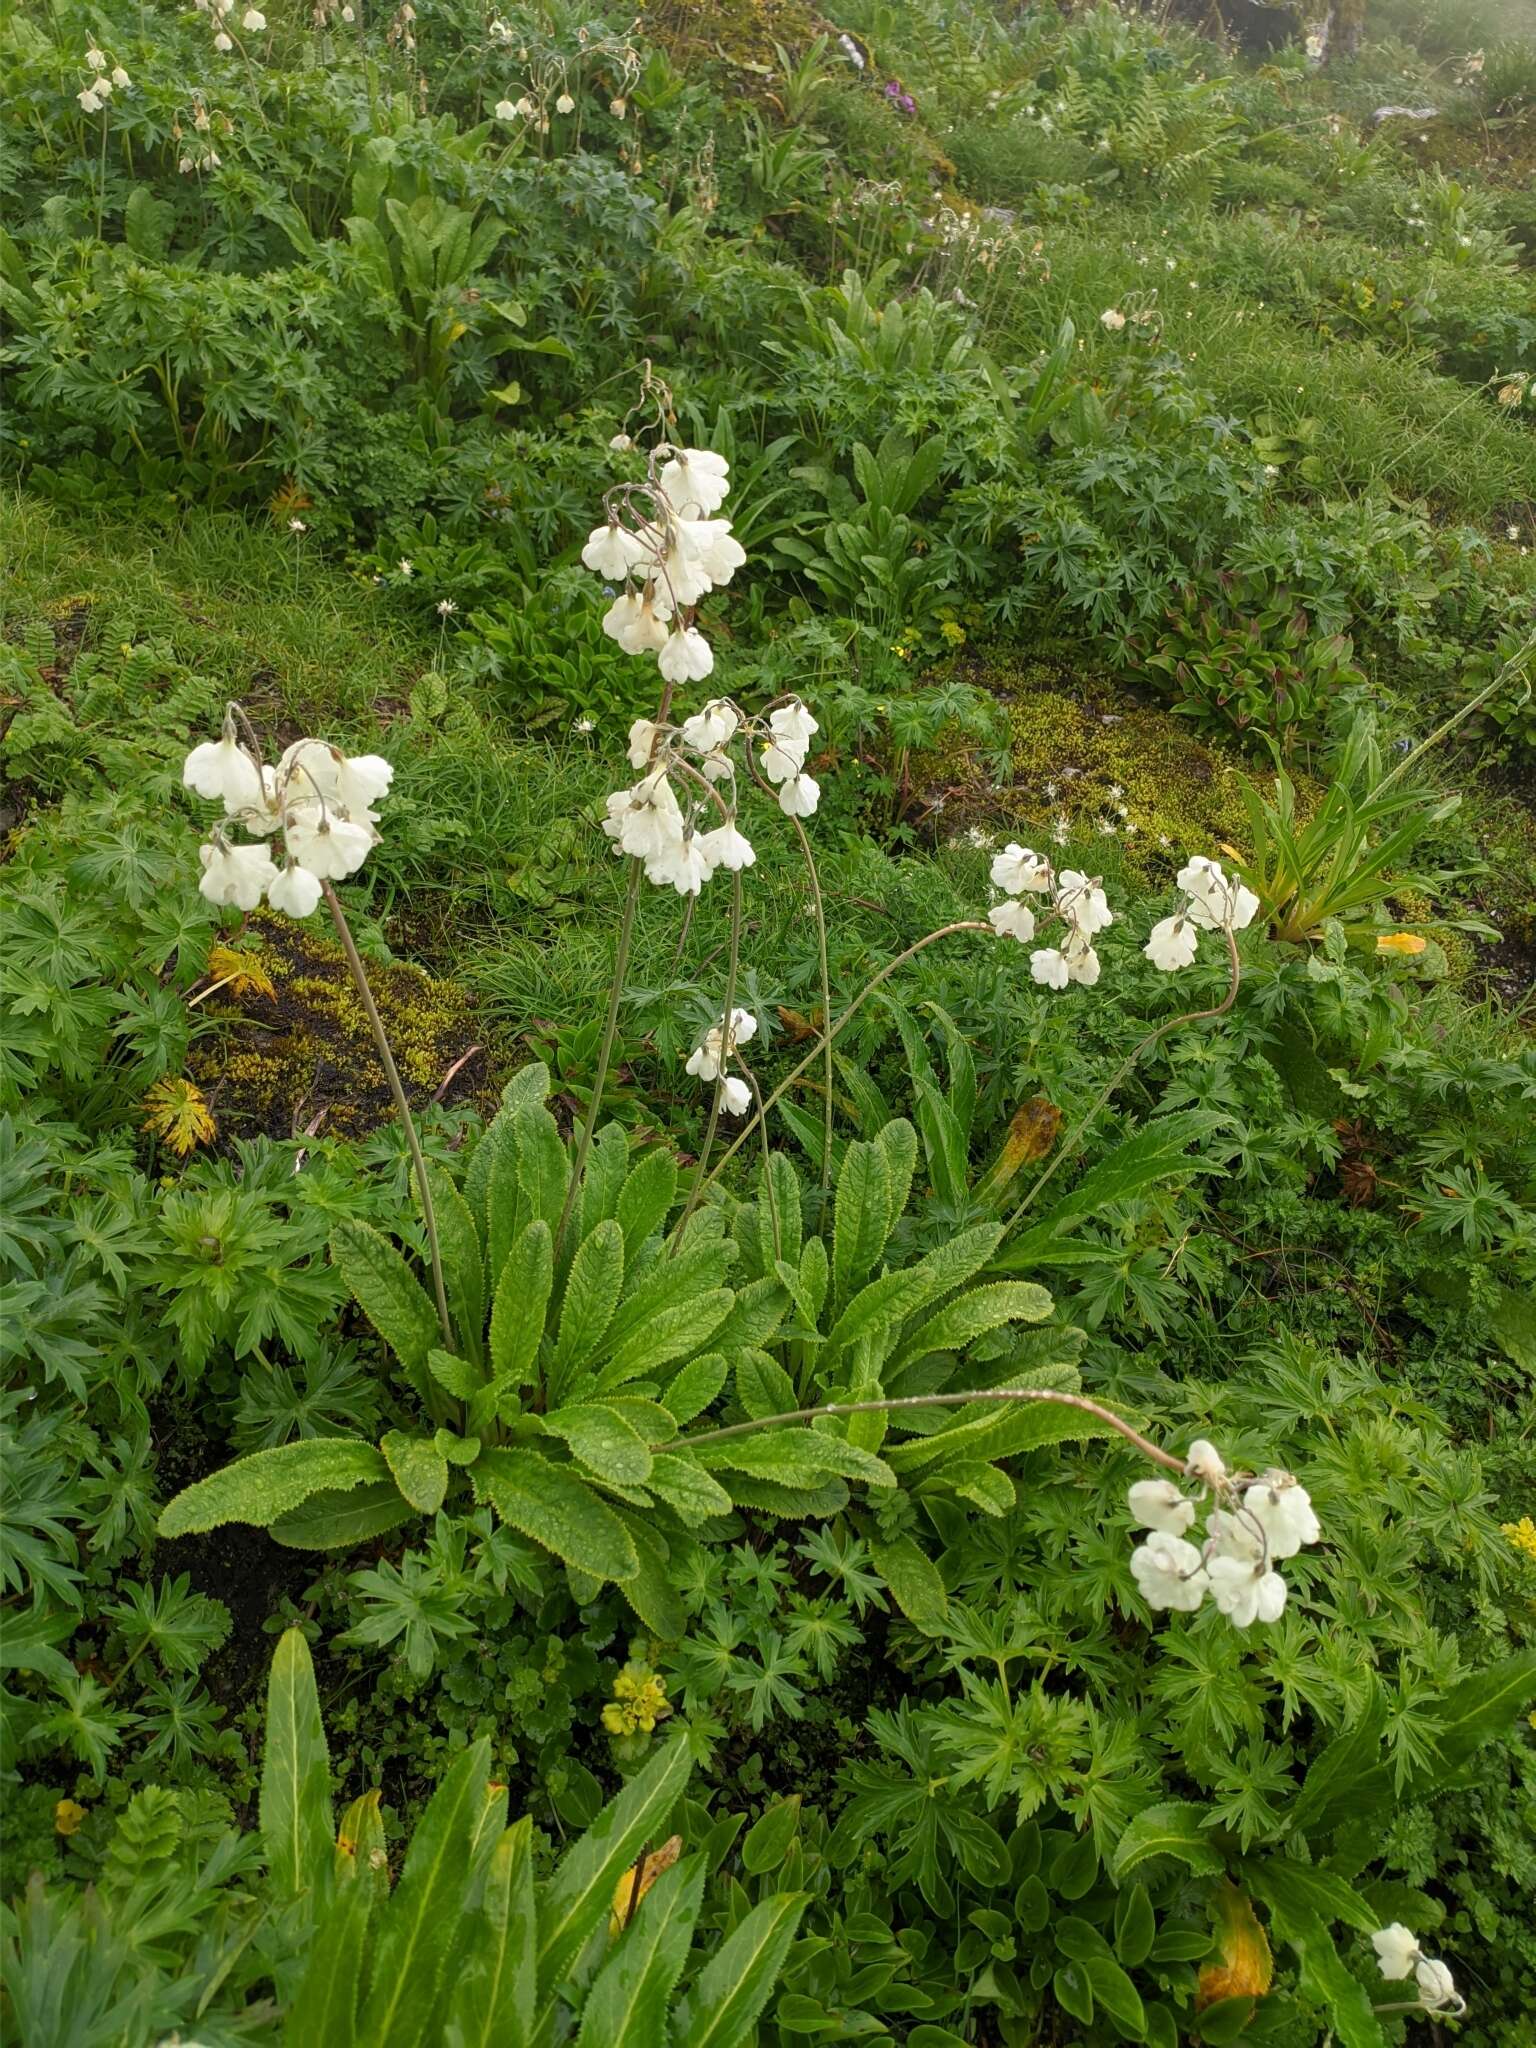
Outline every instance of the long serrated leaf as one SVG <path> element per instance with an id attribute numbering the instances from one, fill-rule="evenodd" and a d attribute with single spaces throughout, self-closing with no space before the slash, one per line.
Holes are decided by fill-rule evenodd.
<path id="1" fill-rule="evenodd" d="M 686 1787 L 692 1764 L 686 1734 L 679 1730 L 603 1810 L 568 1851 L 539 1898 L 537 1972 L 541 2007 L 557 1995 L 565 1974 L 593 1930 L 608 1911 L 615 1885 L 643 1848 L 663 1838 L 663 1824 Z"/>
<path id="2" fill-rule="evenodd" d="M 731 1311 L 735 1295 L 727 1288 L 712 1288 L 660 1308 L 616 1346 L 597 1377 L 599 1391 L 612 1391 L 641 1374 L 650 1375 L 664 1366 L 698 1352 L 708 1345 Z"/>
<path id="3" fill-rule="evenodd" d="M 621 2048 L 621 2044 L 664 2043 L 668 2037 L 668 2012 L 671 1996 L 687 1959 L 707 1874 L 704 1856 L 695 1854 L 674 1865 L 657 1880 L 639 1904 L 595 1980 L 584 2007 L 576 2048 Z"/>
<path id="4" fill-rule="evenodd" d="M 848 1146 L 840 1169 L 835 1196 L 832 1267 L 833 1303 L 840 1310 L 872 1271 L 882 1251 L 894 1219 L 890 1207 L 890 1178 L 882 1148 L 876 1143 L 854 1142 Z"/>
<path id="5" fill-rule="evenodd" d="M 626 1258 L 631 1260 L 652 1233 L 662 1225 L 676 1198 L 677 1169 L 671 1153 L 658 1148 L 646 1154 L 629 1173 L 618 1196 L 616 1215 L 622 1234 Z"/>
<path id="6" fill-rule="evenodd" d="M 631 1578 L 640 1567 L 633 1543 L 618 1517 L 569 1466 L 558 1465 L 537 1450 L 497 1447 L 483 1451 L 469 1471 L 478 1496 L 489 1501 L 503 1521 L 570 1564 L 600 1580 Z"/>
<path id="7" fill-rule="evenodd" d="M 348 1491 L 322 1489 L 268 1525 L 272 1540 L 290 1549 L 313 1550 L 352 1548 L 418 1517 L 418 1511 L 403 1497 L 392 1476 Z"/>
<path id="8" fill-rule="evenodd" d="M 330 1254 L 349 1290 L 376 1331 L 392 1351 L 417 1392 L 426 1401 L 428 1385 L 426 1362 L 428 1351 L 443 1343 L 443 1332 L 432 1301 L 395 1246 L 371 1225 L 349 1218 L 334 1225 L 330 1238 Z"/>
<path id="9" fill-rule="evenodd" d="M 893 1364 L 894 1371 L 932 1352 L 962 1349 L 977 1337 L 1012 1321 L 1041 1322 L 1050 1316 L 1055 1303 L 1046 1289 L 1029 1282 L 1000 1282 L 971 1289 L 940 1309 L 936 1315 L 924 1321 L 902 1345 Z"/>
<path id="10" fill-rule="evenodd" d="M 462 1353 L 477 1364 L 483 1357 L 486 1308 L 486 1282 L 481 1241 L 471 1208 L 450 1175 L 435 1165 L 428 1170 L 450 1309 Z"/>
<path id="11" fill-rule="evenodd" d="M 544 1430 L 566 1442 L 576 1459 L 598 1478 L 622 1485 L 643 1484 L 649 1477 L 653 1461 L 645 1438 L 626 1417 L 611 1406 L 598 1402 L 585 1402 L 564 1407 L 544 1417 Z"/>
<path id="12" fill-rule="evenodd" d="M 274 1653 L 269 1678 L 259 1810 L 260 1826 L 272 1888 L 282 1902 L 319 1893 L 330 1871 L 335 1842 L 331 1803 L 329 1759 L 310 1650 L 303 1632 L 296 1627 L 285 1630 Z"/>
<path id="13" fill-rule="evenodd" d="M 889 1541 L 870 1537 L 871 1552 L 876 1566 L 902 1613 L 918 1628 L 929 1631 L 939 1628 L 947 1617 L 947 1593 L 937 1568 L 910 1536 L 901 1536 Z"/>
<path id="14" fill-rule="evenodd" d="M 368 1921 L 379 1895 L 369 1884 L 350 1884 L 338 1891 L 325 1911 L 309 1946 L 307 1966 L 298 1988 L 283 2014 L 282 2048 L 359 2048 L 358 2022 Z"/>
<path id="15" fill-rule="evenodd" d="M 474 1834 L 483 1810 L 490 1752 L 489 1739 L 481 1738 L 457 1759 L 435 1792 L 413 1834 L 397 1888 L 380 1916 L 370 1989 L 359 2024 L 359 2041 L 389 2043 L 391 2048 L 416 2048 L 426 2037 L 439 2005 L 439 1987 L 456 1944 L 469 1877 Z"/>
<path id="16" fill-rule="evenodd" d="M 1157 1803 L 1133 1817 L 1118 1842 L 1111 1863 L 1111 1874 L 1119 1884 L 1134 1871 L 1157 1857 L 1175 1858 L 1199 1875 L 1221 1875 L 1224 1865 L 1203 1824 L 1206 1809 L 1186 1800 Z"/>
<path id="17" fill-rule="evenodd" d="M 490 1363 L 494 1387 L 507 1391 L 533 1383 L 539 1348 L 544 1336 L 548 1304 L 553 1284 L 553 1236 L 548 1224 L 541 1219 L 530 1223 L 510 1246 L 498 1277 L 490 1323 Z"/>
<path id="18" fill-rule="evenodd" d="M 620 1296 L 625 1266 L 625 1240 L 619 1224 L 612 1220 L 601 1223 L 582 1241 L 575 1254 L 566 1285 L 556 1347 L 549 1375 L 552 1400 L 560 1399 L 575 1371 L 594 1358 L 612 1319 Z"/>
<path id="19" fill-rule="evenodd" d="M 411 1506 L 422 1513 L 435 1514 L 446 1496 L 449 1474 L 447 1459 L 432 1440 L 400 1431 L 390 1431 L 382 1438 L 380 1446 L 400 1493 Z"/>
<path id="20" fill-rule="evenodd" d="M 492 1852 L 480 1905 L 471 1922 L 462 1964 L 449 2003 L 447 2039 L 457 2048 L 531 2048 L 536 1996 L 536 1915 L 533 1879 L 532 1822 L 525 1816 L 504 1832 Z"/>
<path id="21" fill-rule="evenodd" d="M 1077 1185 L 1042 1217 L 1031 1219 L 1027 1230 L 993 1261 L 993 1270 L 1000 1272 L 1028 1271 L 1038 1251 L 1076 1220 L 1097 1213 L 1104 1205 L 1125 1200 L 1149 1186 L 1183 1172 L 1219 1173 L 1225 1171 L 1205 1157 L 1198 1160 L 1187 1158 L 1187 1148 L 1228 1121 L 1215 1111 L 1187 1110 L 1150 1122 L 1123 1141 L 1084 1175 Z"/>
<path id="22" fill-rule="evenodd" d="M 266 1527 L 320 1490 L 340 1491 L 390 1478 L 388 1465 L 376 1446 L 345 1438 L 308 1438 L 254 1453 L 183 1490 L 162 1510 L 156 1527 L 163 1538 L 200 1533 L 234 1521 Z"/>
<path id="23" fill-rule="evenodd" d="M 674 2033 L 678 2048 L 744 2048 L 776 1984 L 810 1895 L 798 1891 L 775 1894 L 754 1907 L 710 1959 L 679 2007 Z"/>

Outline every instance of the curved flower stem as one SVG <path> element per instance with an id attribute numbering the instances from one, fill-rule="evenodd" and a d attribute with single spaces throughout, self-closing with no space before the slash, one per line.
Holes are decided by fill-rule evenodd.
<path id="1" fill-rule="evenodd" d="M 1183 1477 L 1186 1470 L 1185 1461 L 1161 1449 L 1107 1408 L 1083 1396 L 1047 1389 L 981 1389 L 959 1392 L 820 1404 L 674 1439 L 656 1449 L 673 1451 L 690 1449 L 781 1424 L 833 1417 L 993 1402 L 1039 1402 L 1067 1406 L 1101 1420 L 1153 1462 Z"/>
<path id="2" fill-rule="evenodd" d="M 1364 801 L 1373 802 L 1404 776 L 1422 757 L 1494 695 L 1507 679 L 1536 647 L 1536 635 L 1522 645 L 1500 668 L 1490 683 L 1464 705 L 1450 715 L 1377 784 Z M 1532 694 L 1527 684 L 1526 699 Z"/>
<path id="3" fill-rule="evenodd" d="M 554 1239 L 554 1253 L 558 1257 L 595 1132 L 617 1030 L 617 1021 L 631 949 L 644 863 L 633 857 L 614 962 L 605 1027 L 588 1107 L 570 1173 L 566 1193 Z"/>
<path id="4" fill-rule="evenodd" d="M 372 1032 L 413 1163 L 428 1244 L 435 1301 L 445 1349 L 451 1352 L 456 1348 L 444 1283 L 439 1236 L 425 1158 L 389 1041 L 362 961 L 336 891 L 329 880 L 322 880 L 322 891 Z"/>
<path id="5" fill-rule="evenodd" d="M 766 1114 L 821 1055 L 823 1046 L 835 1042 L 869 997 L 902 966 L 936 941 L 959 932 L 983 932 L 995 937 L 994 929 L 988 921 L 960 920 L 929 933 L 906 949 L 875 974 L 838 1020 L 821 1034 L 813 1048 L 775 1088 L 740 1132 L 700 1187 L 700 1194 L 713 1182 L 759 1123 L 765 1124 Z"/>
<path id="6" fill-rule="evenodd" d="M 698 1205 L 718 1125 L 729 1053 L 732 1042 L 732 1025 L 738 972 L 743 903 L 741 877 L 738 869 L 732 873 L 732 902 L 729 955 L 722 1023 L 721 1066 L 717 1074 L 694 1181 L 670 1247 L 673 1252 L 679 1250 L 688 1224 Z"/>
<path id="7" fill-rule="evenodd" d="M 1235 1002 L 1241 978 L 1241 968 L 1235 937 L 1230 928 L 1225 928 L 1224 935 L 1228 950 L 1230 978 L 1228 990 L 1222 1001 L 1213 1007 L 1179 1015 L 1166 1021 L 1140 1040 L 1111 1076 L 1089 1109 L 1073 1128 L 1053 1159 L 1032 1184 L 1004 1225 L 1005 1235 L 1012 1230 L 1059 1168 L 1072 1154 L 1074 1148 L 1117 1088 L 1147 1051 L 1169 1033 L 1191 1022 L 1216 1018 L 1229 1012 Z"/>
<path id="8" fill-rule="evenodd" d="M 829 1193 L 831 1185 L 834 1112 L 834 1067 L 832 1038 L 829 1032 L 831 1000 L 826 921 L 817 865 L 808 836 L 799 817 L 794 815 L 791 820 L 801 847 L 810 880 L 817 929 L 823 1024 L 824 1092 L 823 1156 L 821 1170 L 821 1188 L 824 1199 Z"/>

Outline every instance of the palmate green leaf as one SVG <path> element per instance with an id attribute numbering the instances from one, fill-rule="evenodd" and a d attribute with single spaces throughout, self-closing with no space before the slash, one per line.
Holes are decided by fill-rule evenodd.
<path id="1" fill-rule="evenodd" d="M 271 1539 L 287 1548 L 323 1550 L 352 1548 L 416 1518 L 418 1511 L 401 1493 L 392 1476 L 347 1491 L 322 1489 L 268 1525 Z"/>
<path id="2" fill-rule="evenodd" d="M 668 2013 L 671 1997 L 686 1962 L 701 1903 L 707 1869 L 705 1857 L 697 1853 L 680 1861 L 662 1875 L 640 1902 L 592 1985 L 584 2009 L 576 2048 L 622 2048 L 622 2044 L 662 2043 L 668 2039 Z"/>
<path id="3" fill-rule="evenodd" d="M 309 1646 L 301 1629 L 285 1629 L 274 1654 L 269 1677 L 259 1808 L 259 1818 L 271 1885 L 281 1902 L 319 1895 L 330 1872 L 336 1842 L 331 1807 L 329 1758 Z"/>
<path id="4" fill-rule="evenodd" d="M 600 1223 L 578 1246 L 567 1280 L 556 1346 L 549 1374 L 552 1398 L 558 1398 L 570 1384 L 573 1373 L 595 1357 L 618 1304 L 625 1268 L 625 1240 L 618 1222 Z"/>
<path id="5" fill-rule="evenodd" d="M 503 1833 L 492 1853 L 479 1909 L 471 1919 L 462 1966 L 457 1973 L 449 2003 L 447 2037 L 458 2048 L 531 2048 L 536 1992 L 536 1916 L 534 1895 L 531 1820 L 525 1816 Z"/>
<path id="6" fill-rule="evenodd" d="M 329 1241 L 332 1260 L 364 1314 L 393 1353 L 422 1400 L 427 1398 L 426 1358 L 431 1349 L 443 1343 L 443 1334 L 433 1302 L 395 1246 L 371 1225 L 350 1218 L 334 1225 Z"/>
<path id="7" fill-rule="evenodd" d="M 439 1988 L 459 1932 L 472 1864 L 473 1840 L 484 1810 L 491 1744 L 484 1737 L 463 1753 L 447 1772 L 414 1831 L 398 1885 L 379 1918 L 370 1992 L 359 2022 L 360 2041 L 389 2043 L 391 2048 L 416 2048 L 425 2040 L 439 2007 Z"/>
<path id="8" fill-rule="evenodd" d="M 777 1893 L 753 1908 L 716 1952 L 680 2004 L 674 2026 L 676 2048 L 745 2048 L 780 1974 L 810 1895 L 802 1892 Z"/>
<path id="9" fill-rule="evenodd" d="M 568 1563 L 600 1580 L 624 1581 L 640 1569 L 634 1544 L 618 1516 L 569 1466 L 557 1464 L 537 1450 L 519 1448 L 484 1449 L 469 1471 L 478 1497 L 489 1501 L 503 1521 Z"/>
<path id="10" fill-rule="evenodd" d="M 1192 1802 L 1171 1800 L 1146 1808 L 1132 1819 L 1120 1839 L 1111 1862 L 1111 1874 L 1118 1884 L 1141 1866 L 1163 1856 L 1177 1859 L 1199 1876 L 1218 1876 L 1225 1866 L 1202 1823 L 1207 1810 Z"/>
<path id="11" fill-rule="evenodd" d="M 653 1459 L 645 1438 L 632 1422 L 611 1405 L 589 1401 L 564 1407 L 543 1417 L 544 1431 L 565 1441 L 578 1461 L 597 1477 L 621 1485 L 642 1484 L 649 1479 Z"/>
<path id="12" fill-rule="evenodd" d="M 491 1317 L 489 1359 L 494 1387 L 508 1392 L 535 1382 L 537 1357 L 544 1335 L 547 1310 L 553 1283 L 553 1237 L 549 1225 L 541 1219 L 531 1222 L 509 1246 L 498 1276 Z"/>
<path id="13" fill-rule="evenodd" d="M 267 1527 L 318 1491 L 341 1492 L 370 1482 L 391 1481 L 388 1465 L 377 1447 L 353 1439 L 312 1437 L 254 1453 L 181 1491 L 162 1511 L 157 1524 L 159 1534 L 167 1538 L 204 1532 L 234 1521 Z"/>
<path id="14" fill-rule="evenodd" d="M 686 1787 L 692 1766 L 687 1737 L 682 1730 L 669 1738 L 567 1852 L 538 1899 L 537 1972 L 541 2008 L 546 2010 L 585 1942 L 610 1909 L 614 1888 L 644 1848 L 665 1838 L 665 1823 Z"/>

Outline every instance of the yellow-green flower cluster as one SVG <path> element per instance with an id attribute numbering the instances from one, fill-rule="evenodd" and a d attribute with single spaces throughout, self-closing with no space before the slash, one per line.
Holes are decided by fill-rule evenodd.
<path id="1" fill-rule="evenodd" d="M 1536 1524 L 1530 1516 L 1524 1516 L 1519 1521 L 1501 1525 L 1501 1532 L 1516 1550 L 1536 1564 Z"/>
<path id="2" fill-rule="evenodd" d="M 630 1661 L 614 1681 L 614 1701 L 603 1708 L 601 1717 L 604 1728 L 612 1735 L 620 1737 L 652 1733 L 658 1722 L 673 1712 L 667 1700 L 665 1682 L 650 1666 Z"/>

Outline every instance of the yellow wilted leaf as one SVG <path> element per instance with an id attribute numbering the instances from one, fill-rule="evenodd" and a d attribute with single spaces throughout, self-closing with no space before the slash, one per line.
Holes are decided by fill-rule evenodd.
<path id="1" fill-rule="evenodd" d="M 1062 1122 L 1062 1111 L 1045 1097 L 1037 1096 L 1018 1108 L 1011 1121 L 999 1164 L 1000 1171 L 1011 1174 L 1018 1166 L 1044 1157 L 1055 1144 Z"/>
<path id="2" fill-rule="evenodd" d="M 1424 937 L 1406 932 L 1398 932 L 1378 936 L 1375 951 L 1379 953 L 1413 956 L 1421 954 L 1425 951 L 1428 943 Z"/>
<path id="3" fill-rule="evenodd" d="M 202 1091 L 189 1078 L 181 1077 L 157 1082 L 144 1099 L 145 1114 L 140 1127 L 152 1132 L 181 1157 L 216 1136 L 217 1125 Z"/>
<path id="4" fill-rule="evenodd" d="M 60 1836 L 69 1837 L 76 1833 L 87 1816 L 87 1810 L 72 1799 L 62 1797 L 55 1805 L 55 1829 Z"/>
<path id="5" fill-rule="evenodd" d="M 215 944 L 210 949 L 206 974 L 213 981 L 232 990 L 237 998 L 254 994 L 275 999 L 276 990 L 272 979 L 256 954 L 221 944 Z"/>
<path id="6" fill-rule="evenodd" d="M 610 1935 L 615 1938 L 627 1927 L 638 1905 L 655 1881 L 678 1860 L 683 1847 L 682 1836 L 674 1835 L 627 1870 L 616 1885 L 610 1922 Z"/>
<path id="7" fill-rule="evenodd" d="M 1197 2010 L 1223 1999 L 1241 1996 L 1260 1997 L 1269 1990 L 1273 1973 L 1272 1955 L 1265 1932 L 1255 1916 L 1250 1900 L 1229 1881 L 1224 1880 L 1213 1898 L 1212 1911 L 1220 1962 L 1207 1963 L 1200 1970 L 1195 2001 Z"/>

